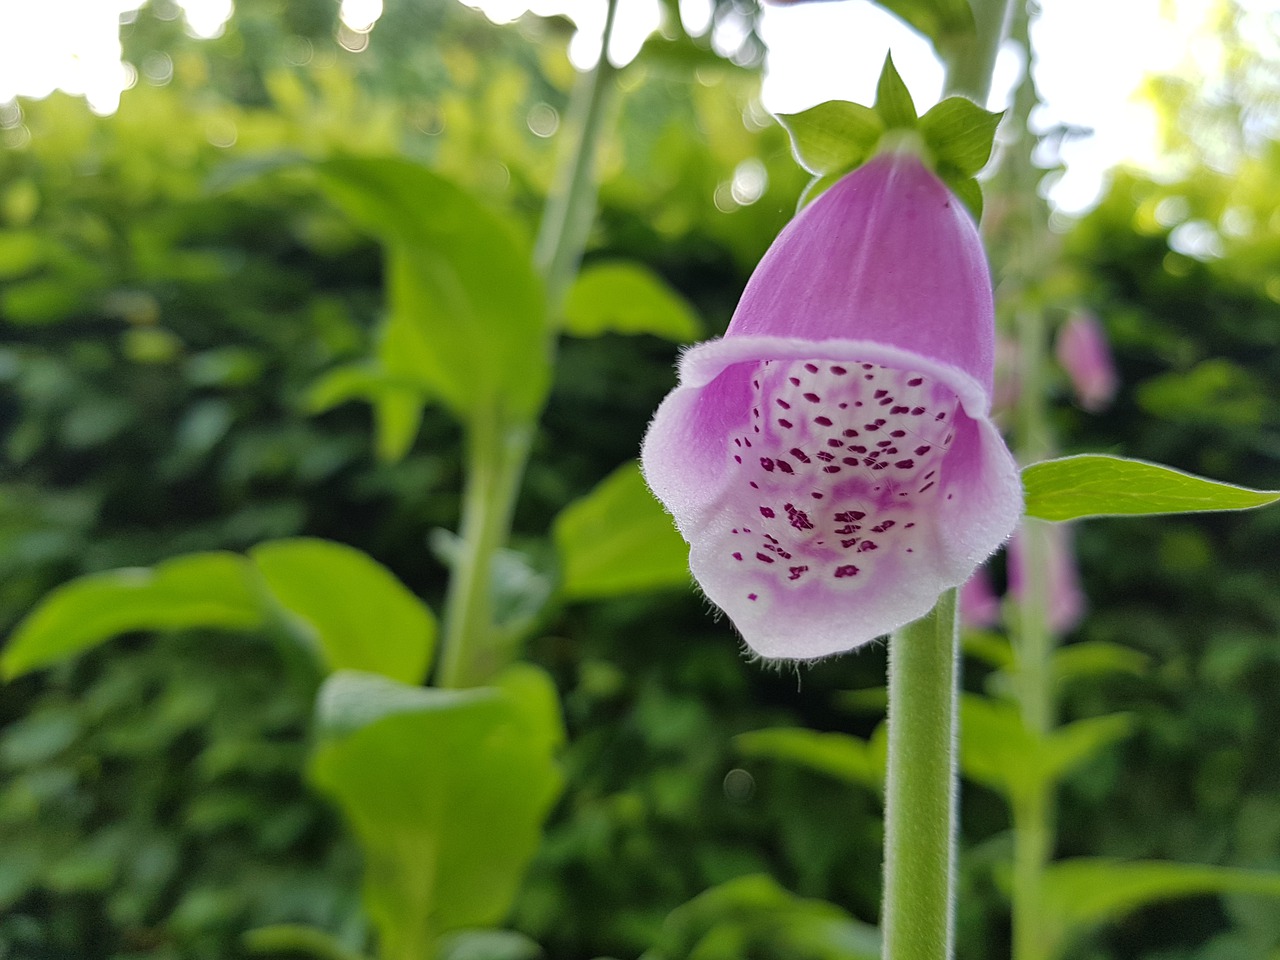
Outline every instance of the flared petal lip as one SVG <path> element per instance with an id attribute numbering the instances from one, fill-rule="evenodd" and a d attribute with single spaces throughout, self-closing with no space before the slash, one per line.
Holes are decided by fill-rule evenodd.
<path id="1" fill-rule="evenodd" d="M 679 361 L 680 387 L 699 388 L 708 385 L 728 367 L 736 364 L 772 360 L 828 360 L 838 362 L 867 362 L 902 370 L 917 372 L 946 385 L 955 393 L 969 416 L 975 419 L 987 419 L 990 413 L 990 395 L 984 386 L 959 367 L 906 349 L 872 340 L 838 338 L 815 340 L 803 338 L 750 335 L 739 335 L 712 340 L 692 347 L 682 354 Z"/>

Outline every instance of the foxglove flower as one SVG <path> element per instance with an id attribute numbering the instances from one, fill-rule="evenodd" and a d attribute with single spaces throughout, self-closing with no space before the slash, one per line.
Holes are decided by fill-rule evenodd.
<path id="1" fill-rule="evenodd" d="M 1045 625 L 1052 634 L 1060 636 L 1070 632 L 1083 621 L 1087 605 L 1086 596 L 1081 588 L 1069 526 L 1064 524 L 1044 524 L 1039 527 L 1038 534 L 1044 538 L 1044 553 L 1039 567 L 1032 569 L 1027 556 L 1025 527 L 1018 530 L 1011 539 L 1008 550 L 1008 590 L 1017 599 L 1023 599 L 1027 590 L 1026 584 L 1036 577 L 1044 582 L 1046 598 Z"/>
<path id="2" fill-rule="evenodd" d="M 709 599 L 726 611 L 754 653 L 771 658 L 812 659 L 857 647 L 926 614 L 944 589 L 959 585 L 1007 538 L 1022 511 L 1018 469 L 989 417 L 993 377 L 994 318 L 988 267 L 974 223 L 960 203 L 914 154 L 882 154 L 833 185 L 786 226 L 752 275 L 724 337 L 691 348 L 681 359 L 679 384 L 660 406 L 644 440 L 641 467 L 691 548 L 690 569 Z"/>
<path id="3" fill-rule="evenodd" d="M 1095 413 L 1105 409 L 1111 402 L 1118 388 L 1118 378 L 1105 330 L 1095 315 L 1081 312 L 1072 315 L 1059 329 L 1055 344 L 1055 356 L 1071 381 L 1078 403 L 1084 410 Z"/>

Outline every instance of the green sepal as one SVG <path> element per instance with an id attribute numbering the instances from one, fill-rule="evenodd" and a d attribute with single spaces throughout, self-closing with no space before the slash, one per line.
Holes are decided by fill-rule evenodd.
<path id="1" fill-rule="evenodd" d="M 911 95 L 893 63 L 891 54 L 887 54 L 877 85 L 874 110 L 883 122 L 886 129 L 911 129 L 916 127 L 919 118 Z"/>
<path id="2" fill-rule="evenodd" d="M 778 120 L 791 137 L 794 155 L 801 166 L 814 175 L 797 204 L 802 209 L 839 179 L 887 148 L 914 148 L 978 221 L 982 215 L 983 201 L 980 185 L 974 178 L 990 159 L 995 133 L 1003 114 L 989 112 L 963 97 L 946 98 L 918 117 L 912 97 L 891 60 L 887 55 L 878 83 L 874 108 L 843 101 L 829 101 L 793 115 L 779 115 Z"/>
<path id="3" fill-rule="evenodd" d="M 777 119 L 790 136 L 795 159 L 804 169 L 818 177 L 831 173 L 843 173 L 866 161 L 870 157 L 886 128 L 884 122 L 873 108 L 844 101 L 828 101 L 796 114 L 778 115 Z"/>

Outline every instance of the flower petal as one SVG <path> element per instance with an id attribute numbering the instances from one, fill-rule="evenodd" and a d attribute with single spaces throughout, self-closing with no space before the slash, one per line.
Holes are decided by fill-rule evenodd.
<path id="1" fill-rule="evenodd" d="M 994 353 L 993 305 L 989 273 L 977 227 L 962 205 L 918 157 L 903 152 L 878 156 L 839 181 L 791 220 L 764 256 L 747 285 L 726 336 L 765 334 L 819 340 L 835 337 L 874 340 L 959 368 L 990 393 L 992 388 Z"/>
<path id="2" fill-rule="evenodd" d="M 681 363 L 682 382 L 658 410 L 641 454 L 645 475 L 692 546 L 690 568 L 709 598 L 727 612 L 754 651 L 766 657 L 815 658 L 855 647 L 925 614 L 943 589 L 958 585 L 1008 536 L 1021 510 L 1017 469 L 986 415 L 987 394 L 962 371 L 895 347 L 869 342 L 746 336 L 710 342 L 687 353 Z"/>

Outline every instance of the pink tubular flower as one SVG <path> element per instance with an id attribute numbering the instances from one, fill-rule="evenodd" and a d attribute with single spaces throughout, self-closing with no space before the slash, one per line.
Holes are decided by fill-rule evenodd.
<path id="1" fill-rule="evenodd" d="M 1118 387 L 1118 379 L 1105 330 L 1094 315 L 1081 312 L 1071 315 L 1058 331 L 1055 346 L 1056 358 L 1070 378 L 1079 406 L 1089 412 L 1099 412 L 1110 404 Z"/>
<path id="2" fill-rule="evenodd" d="M 729 615 L 752 651 L 767 658 L 813 659 L 856 647 L 926 614 L 943 590 L 959 585 L 1009 536 L 1022 510 L 1018 470 L 989 418 L 993 373 L 994 317 L 988 268 L 974 223 L 956 198 L 913 154 L 882 154 L 836 183 L 786 226 L 752 275 L 725 336 L 690 349 L 680 360 L 680 384 L 660 405 L 644 441 L 641 467 L 691 548 L 690 569 L 708 597 Z"/>
<path id="3" fill-rule="evenodd" d="M 1060 636 L 1070 632 L 1081 623 L 1086 611 L 1087 601 L 1079 581 L 1070 527 L 1064 524 L 1039 524 L 1045 543 L 1045 554 L 1040 569 L 1029 569 L 1025 540 L 1027 534 L 1024 526 L 1013 535 L 1008 548 L 1008 591 L 1020 601 L 1025 595 L 1026 585 L 1033 577 L 1044 579 L 1046 595 L 1045 625 L 1052 634 Z"/>

